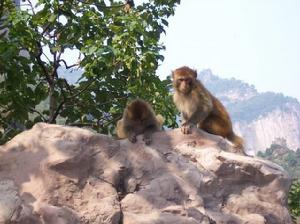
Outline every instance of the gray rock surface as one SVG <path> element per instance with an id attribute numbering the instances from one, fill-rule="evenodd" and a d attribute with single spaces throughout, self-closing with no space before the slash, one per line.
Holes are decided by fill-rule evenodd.
<path id="1" fill-rule="evenodd" d="M 153 144 L 146 146 L 139 135 L 137 143 L 133 144 L 126 140 L 116 140 L 108 136 L 96 134 L 84 129 L 39 123 L 30 130 L 22 133 L 0 148 L 0 223 L 57 224 L 95 223 L 108 224 L 207 224 L 211 223 L 246 224 L 290 224 L 291 220 L 287 208 L 287 194 L 291 181 L 286 172 L 280 167 L 270 162 L 256 158 L 243 156 L 230 153 L 230 145 L 220 137 L 194 130 L 191 135 L 182 135 L 179 129 L 155 133 Z"/>

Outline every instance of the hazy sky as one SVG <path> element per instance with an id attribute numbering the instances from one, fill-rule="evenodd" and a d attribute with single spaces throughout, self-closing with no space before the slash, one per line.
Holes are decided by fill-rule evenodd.
<path id="1" fill-rule="evenodd" d="M 157 74 L 164 76 L 169 74 L 172 69 L 183 65 L 187 65 L 200 70 L 207 68 L 211 69 L 213 73 L 225 78 L 234 77 L 255 85 L 259 91 L 269 91 L 282 92 L 287 95 L 297 97 L 300 101 L 300 0 L 182 0 L 180 5 L 176 8 L 175 16 L 169 19 L 169 26 L 166 37 L 164 39 L 167 48 L 164 53 L 165 59 Z"/>
<path id="2" fill-rule="evenodd" d="M 169 75 L 172 69 L 185 65 L 201 70 L 209 68 L 216 74 L 224 78 L 234 77 L 255 85 L 259 91 L 269 91 L 280 92 L 300 99 L 300 0 L 181 0 L 181 4 L 176 9 L 175 16 L 170 18 L 166 35 L 163 39 L 167 49 L 164 53 L 165 60 L 158 70 L 158 74 L 162 77 Z M 77 55 L 71 54 L 65 55 L 69 59 L 73 57 L 76 61 Z M 138 4 L 146 0 L 134 0 Z"/>

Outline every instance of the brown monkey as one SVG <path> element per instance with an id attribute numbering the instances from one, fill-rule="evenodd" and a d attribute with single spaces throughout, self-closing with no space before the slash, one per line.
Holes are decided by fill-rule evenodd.
<path id="1" fill-rule="evenodd" d="M 140 99 L 137 99 L 130 102 L 126 107 L 124 111 L 122 119 L 117 122 L 117 134 L 119 138 L 127 138 L 133 143 L 137 141 L 136 136 L 143 133 L 143 139 L 148 146 L 152 141 L 152 134 L 153 132 L 161 130 L 164 119 L 161 115 L 156 115 L 152 108 L 150 104 Z"/>
<path id="2" fill-rule="evenodd" d="M 173 84 L 175 92 L 173 98 L 174 103 L 182 114 L 182 124 L 181 129 L 184 134 L 189 134 L 193 125 L 195 125 L 209 133 L 219 135 L 226 138 L 234 144 L 237 153 L 244 154 L 243 145 L 243 139 L 233 132 L 231 120 L 229 115 L 225 108 L 220 101 L 209 92 L 197 78 L 197 72 L 185 66 L 179 68 L 172 72 Z"/>

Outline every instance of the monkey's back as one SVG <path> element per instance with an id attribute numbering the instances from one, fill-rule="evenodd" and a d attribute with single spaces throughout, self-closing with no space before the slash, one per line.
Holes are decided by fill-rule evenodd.
<path id="1" fill-rule="evenodd" d="M 211 111 L 208 116 L 207 116 L 199 127 L 209 133 L 224 136 L 222 137 L 227 137 L 231 134 L 233 133 L 232 127 L 232 123 L 229 115 L 226 109 L 220 101 L 215 97 L 211 94 L 210 95 L 212 101 L 213 107 Z"/>
<path id="2" fill-rule="evenodd" d="M 215 97 L 211 94 L 210 93 L 213 104 L 213 109 L 211 112 L 202 123 L 199 127 L 200 128 L 209 133 L 222 136 L 222 137 L 226 138 L 234 144 L 234 147 L 237 153 L 247 155 L 244 151 L 244 140 L 240 137 L 235 134 L 233 130 L 232 123 L 229 114 L 226 109 L 220 101 Z"/>

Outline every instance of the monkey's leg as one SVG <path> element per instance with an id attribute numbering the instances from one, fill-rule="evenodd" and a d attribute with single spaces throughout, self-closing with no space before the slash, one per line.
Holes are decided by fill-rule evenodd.
<path id="1" fill-rule="evenodd" d="M 208 116 L 208 112 L 204 111 L 199 113 L 197 113 L 197 112 L 193 114 L 189 117 L 184 113 L 182 114 L 183 118 L 182 116 L 183 121 L 181 126 L 181 130 L 183 134 L 190 134 L 192 128 L 197 126 L 197 124 L 202 124 L 202 123 L 207 116 Z"/>
<path id="2" fill-rule="evenodd" d="M 145 131 L 144 129 L 143 139 L 146 145 L 147 145 L 151 144 L 152 140 L 152 134 L 156 131 L 158 131 L 158 127 L 155 125 L 151 125 L 147 127 L 146 127 Z"/>
<path id="3" fill-rule="evenodd" d="M 200 128 L 207 132 L 212 134 L 219 135 L 227 139 L 234 144 L 234 150 L 233 152 L 240 154 L 246 155 L 243 148 L 243 139 L 235 134 L 232 129 L 231 121 L 218 116 L 216 116 L 210 115 L 212 116 L 208 116 L 206 120 L 204 120 L 202 124 L 202 125 L 198 127 Z"/>
<path id="4" fill-rule="evenodd" d="M 189 118 L 186 113 L 183 112 L 182 115 L 181 130 L 182 133 L 185 134 L 190 134 L 191 132 L 192 124 L 189 120 Z"/>
<path id="5" fill-rule="evenodd" d="M 144 141 L 146 145 L 150 145 L 152 141 L 152 132 L 150 132 L 148 131 L 144 133 L 143 138 Z"/>
<path id="6" fill-rule="evenodd" d="M 191 132 L 192 124 L 188 122 L 182 122 L 181 127 L 181 132 L 184 134 L 190 134 Z"/>

